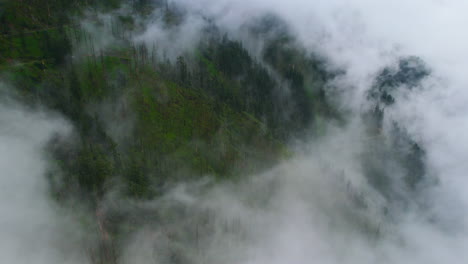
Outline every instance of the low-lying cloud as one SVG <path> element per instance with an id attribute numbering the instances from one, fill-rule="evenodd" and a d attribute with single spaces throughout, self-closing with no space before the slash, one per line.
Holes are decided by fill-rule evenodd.
<path id="1" fill-rule="evenodd" d="M 1 170 L 0 179 L 0 208 L 1 212 L 0 223 L 0 260 L 4 263 L 16 263 L 20 264 L 33 263 L 45 264 L 56 263 L 88 263 L 81 231 L 74 218 L 65 210 L 60 209 L 51 199 L 46 174 L 50 164 L 45 151 L 46 144 L 55 135 L 64 135 L 70 131 L 69 125 L 62 119 L 49 113 L 34 109 L 29 109 L 3 94 L 4 86 L 2 83 L 2 98 L 0 102 L 0 166 Z"/>

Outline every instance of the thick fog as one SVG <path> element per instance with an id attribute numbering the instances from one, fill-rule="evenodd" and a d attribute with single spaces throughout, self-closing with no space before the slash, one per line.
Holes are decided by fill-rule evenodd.
<path id="1" fill-rule="evenodd" d="M 0 167 L 2 168 L 0 176 L 0 207 L 2 212 L 0 219 L 0 250 L 2 263 L 45 263 L 86 263 L 86 254 L 82 240 L 83 236 L 75 219 L 51 202 L 46 174 L 50 164 L 45 149 L 47 143 L 54 137 L 68 133 L 70 128 L 66 122 L 58 117 L 39 109 L 31 109 L 12 99 L 5 94 L 5 85 L 1 84 L 2 98 L 0 105 Z"/>

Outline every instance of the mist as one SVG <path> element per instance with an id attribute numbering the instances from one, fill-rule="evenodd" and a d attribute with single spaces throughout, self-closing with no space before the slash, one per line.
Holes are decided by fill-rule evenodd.
<path id="1" fill-rule="evenodd" d="M 130 214 L 137 211 L 143 214 L 127 237 L 117 245 L 118 263 L 243 263 L 247 264 L 316 263 L 463 263 L 468 256 L 468 196 L 465 190 L 468 186 L 466 152 L 468 148 L 468 78 L 464 71 L 468 66 L 468 34 L 464 28 L 468 23 L 468 17 L 464 14 L 468 4 L 462 1 L 424 0 L 409 1 L 333 0 L 324 1 L 244 0 L 173 0 L 168 3 L 178 7 L 185 18 L 175 27 L 167 27 L 159 8 L 145 17 L 135 17 L 135 29 L 129 33 L 130 43 L 156 49 L 159 56 L 174 62 L 182 55 L 195 53 L 207 30 L 214 25 L 231 39 L 240 41 L 260 64 L 267 65 L 261 56 L 265 43 L 251 34 L 248 27 L 263 17 L 273 15 L 283 22 L 295 45 L 307 55 L 320 57 L 328 71 L 338 73 L 325 84 L 327 97 L 344 118 L 323 121 L 320 136 L 311 129 L 308 136 L 288 140 L 291 155 L 263 172 L 245 175 L 235 181 L 216 181 L 209 175 L 198 175 L 192 171 L 184 172 L 192 179 L 172 185 L 157 198 L 147 201 L 124 199 L 117 189 L 104 194 L 100 206 L 104 212 Z M 8 263 L 93 263 L 88 256 L 86 243 L 99 244 L 100 239 L 78 223 L 68 209 L 61 208 L 48 195 L 47 173 L 54 164 L 44 149 L 54 136 L 70 134 L 73 129 L 64 118 L 45 109 L 29 109 L 15 100 L 0 100 L 1 185 L 5 187 L 1 193 L 0 251 Z M 87 107 L 99 113 L 110 135 L 119 143 L 124 143 L 134 124 L 133 120 L 118 121 L 110 100 Z M 96 27 L 89 19 L 82 19 L 83 30 L 93 36 L 92 49 L 103 50 L 118 42 L 105 26 Z M 129 14 L 130 8 L 124 5 L 114 14 L 97 15 L 107 24 L 116 15 Z M 74 55 L 86 54 L 88 47 L 75 47 Z M 278 93 L 287 97 L 290 88 L 285 84 Z M 390 90 L 379 89 L 380 83 L 393 83 Z M 421 159 L 413 158 L 416 151 Z"/>
<path id="2" fill-rule="evenodd" d="M 76 220 L 68 211 L 57 206 L 52 200 L 49 194 L 48 180 L 46 173 L 51 165 L 50 160 L 45 150 L 47 144 L 54 137 L 66 135 L 71 131 L 68 123 L 57 115 L 41 109 L 32 109 L 15 100 L 11 93 L 5 92 L 12 89 L 2 84 L 2 99 L 0 103 L 0 117 L 1 165 L 2 171 L 0 179 L 1 191 L 1 198 L 0 207 L 2 212 L 0 234 L 0 247 L 2 263 L 87 263 L 86 248 L 84 242 L 84 234 Z"/>

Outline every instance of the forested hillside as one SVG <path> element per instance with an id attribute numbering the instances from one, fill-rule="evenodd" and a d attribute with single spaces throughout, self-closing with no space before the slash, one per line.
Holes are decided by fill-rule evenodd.
<path id="1" fill-rule="evenodd" d="M 173 30 L 183 23 L 185 14 L 178 8 L 165 2 L 129 1 L 122 7 L 120 1 L 31 1 L 3 1 L 1 8 L 0 65 L 2 80 L 12 88 L 8 93 L 33 108 L 42 107 L 63 116 L 72 123 L 73 133 L 65 137 L 58 134 L 48 145 L 47 150 L 54 161 L 48 175 L 51 196 L 62 206 L 79 199 L 90 213 L 97 210 L 108 192 L 119 192 L 119 197 L 140 200 L 154 199 L 179 182 L 207 177 L 217 181 L 235 180 L 244 175 L 262 171 L 290 155 L 286 146 L 288 141 L 314 131 L 321 118 L 335 116 L 327 105 L 323 87 L 329 76 L 319 59 L 309 55 L 296 46 L 293 39 L 277 18 L 269 16 L 260 19 L 248 29 L 257 40 L 267 39 L 263 53 L 255 56 L 238 40 L 232 38 L 215 25 L 208 23 L 200 42 L 189 43 L 190 47 L 172 59 L 157 51 L 159 43 L 135 43 L 131 36 L 141 31 L 141 21 L 155 13 L 161 18 L 162 27 Z M 132 215 L 113 217 L 111 211 L 95 220 L 100 224 L 106 222 L 103 232 L 117 238 L 125 234 L 126 226 L 137 225 L 128 222 Z M 99 36 L 89 32 L 89 27 L 109 32 L 116 43 L 99 47 Z M 102 261 L 111 261 L 107 248 L 101 254 Z M 102 14 L 109 14 L 111 20 L 102 19 Z M 120 8 L 125 8 L 125 14 L 119 14 Z M 86 26 L 79 21 L 87 18 Z"/>

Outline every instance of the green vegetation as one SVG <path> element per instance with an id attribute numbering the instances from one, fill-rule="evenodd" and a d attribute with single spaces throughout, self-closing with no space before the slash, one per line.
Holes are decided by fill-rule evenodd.
<path id="1" fill-rule="evenodd" d="M 195 54 L 182 54 L 174 63 L 158 57 L 144 45 L 125 44 L 96 52 L 92 44 L 85 55 L 72 55 L 73 45 L 86 46 L 91 37 L 70 19 L 71 15 L 78 16 L 87 9 L 109 10 L 119 6 L 119 1 L 31 1 L 3 1 L 0 17 L 2 24 L 0 40 L 0 68 L 4 77 L 15 87 L 23 100 L 30 104 L 42 104 L 68 118 L 76 129 L 72 144 L 54 144 L 51 148 L 61 170 L 63 184 L 55 185 L 53 192 L 62 200 L 79 194 L 92 204 L 99 201 L 108 188 L 121 188 L 126 195 L 137 199 L 153 197 L 178 180 L 196 176 L 210 175 L 220 179 L 233 179 L 238 175 L 255 172 L 272 164 L 285 153 L 284 142 L 292 135 L 296 135 L 313 123 L 314 117 L 323 114 L 325 100 L 321 87 L 327 76 L 320 68 L 320 62 L 308 59 L 296 49 L 289 47 L 290 38 L 273 38 L 265 51 L 264 60 L 270 64 L 270 70 L 250 55 L 242 44 L 214 31 L 204 44 L 194 44 Z M 164 23 L 175 27 L 184 17 L 162 1 L 152 4 L 151 8 L 161 8 L 165 13 Z M 134 19 L 120 14 L 111 29 L 116 38 L 124 38 L 122 32 L 134 29 Z M 144 1 L 133 1 L 134 12 L 144 15 L 150 4 Z"/>
<path id="2" fill-rule="evenodd" d="M 52 1 L 1 1 L 0 10 L 0 75 L 15 88 L 20 99 L 30 105 L 43 105 L 67 118 L 74 127 L 74 132 L 67 138 L 55 137 L 48 146 L 56 165 L 49 175 L 51 194 L 61 205 L 79 198 L 93 212 L 99 209 L 99 205 L 109 191 L 116 191 L 123 197 L 135 200 L 153 199 L 178 182 L 209 176 L 216 181 L 235 180 L 242 175 L 258 172 L 267 168 L 289 155 L 285 144 L 290 137 L 299 135 L 323 117 L 330 116 L 322 87 L 328 77 L 319 60 L 311 58 L 290 46 L 291 39 L 272 38 L 260 61 L 251 56 L 241 43 L 215 32 L 211 34 L 203 44 L 194 43 L 193 53 L 180 55 L 174 63 L 159 57 L 145 45 L 134 45 L 126 38 L 121 45 L 97 51 L 91 46 L 85 54 L 73 53 L 75 46 L 86 46 L 91 37 L 70 18 L 84 13 L 86 9 L 110 10 L 119 6 L 119 1 L 56 0 Z M 161 8 L 165 13 L 163 22 L 168 26 L 176 27 L 184 17 L 175 10 L 171 10 L 163 1 L 155 1 L 150 8 Z M 122 39 L 125 32 L 136 27 L 133 17 L 119 15 L 112 29 L 114 37 Z M 111 236 L 120 237 L 132 226 L 124 217 L 119 220 L 113 219 Z M 132 1 L 133 12 L 144 15 L 148 9 L 149 1 Z"/>

